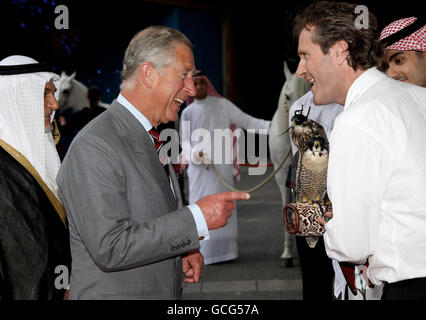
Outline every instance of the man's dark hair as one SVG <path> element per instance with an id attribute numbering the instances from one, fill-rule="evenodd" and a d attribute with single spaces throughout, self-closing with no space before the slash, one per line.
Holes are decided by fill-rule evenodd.
<path id="1" fill-rule="evenodd" d="M 296 16 L 293 30 L 293 34 L 297 39 L 304 28 L 310 31 L 314 28 L 312 42 L 317 43 L 324 54 L 328 53 L 331 46 L 342 39 L 348 43 L 348 55 L 347 59 L 348 63 L 355 71 L 359 68 L 366 70 L 371 67 L 377 67 L 382 70 L 386 68 L 384 56 L 384 49 L 379 39 L 379 31 L 376 16 L 369 11 L 368 28 L 357 29 L 355 22 L 358 16 L 355 9 L 358 5 L 342 2 L 317 1 L 310 5 Z"/>

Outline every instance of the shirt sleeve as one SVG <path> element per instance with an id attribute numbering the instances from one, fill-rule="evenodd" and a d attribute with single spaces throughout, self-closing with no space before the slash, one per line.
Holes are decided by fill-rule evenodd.
<path id="1" fill-rule="evenodd" d="M 386 150 L 374 135 L 353 125 L 347 123 L 340 126 L 335 126 L 331 135 L 330 151 L 327 182 L 328 194 L 332 203 L 333 211 L 333 217 L 326 225 L 326 231 L 324 238 L 327 253 L 330 258 L 340 261 L 346 261 L 358 264 L 363 263 L 374 251 L 374 244 L 377 233 L 380 216 L 380 200 L 382 196 L 384 180 L 383 172 L 388 167 Z"/>
<path id="2" fill-rule="evenodd" d="M 224 99 L 224 102 L 227 106 L 229 115 L 231 122 L 236 124 L 238 128 L 239 127 L 245 129 L 255 129 L 259 130 L 264 129 L 269 133 L 269 130 L 271 121 L 256 118 L 249 115 L 245 113 L 234 104 L 228 100 Z"/>
<path id="3" fill-rule="evenodd" d="M 188 206 L 188 207 L 192 214 L 194 218 L 196 226 L 200 241 L 207 240 L 209 239 L 209 234 L 207 225 L 203 214 L 200 208 L 197 204 L 193 203 Z"/>

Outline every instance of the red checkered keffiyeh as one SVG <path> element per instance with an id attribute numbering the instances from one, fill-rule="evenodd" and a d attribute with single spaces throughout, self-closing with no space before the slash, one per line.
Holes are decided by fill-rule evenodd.
<path id="1" fill-rule="evenodd" d="M 385 48 L 388 50 L 392 49 L 395 50 L 407 50 L 426 51 L 426 25 L 422 25 L 424 26 L 414 32 L 400 40 L 390 44 Z M 418 19 L 415 17 L 411 17 L 409 18 L 404 18 L 393 22 L 387 26 L 383 29 L 380 36 L 380 40 L 386 40 L 386 38 L 407 27 L 416 21 Z"/>

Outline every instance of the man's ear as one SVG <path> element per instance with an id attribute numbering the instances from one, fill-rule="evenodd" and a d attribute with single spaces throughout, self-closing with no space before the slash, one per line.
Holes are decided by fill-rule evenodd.
<path id="1" fill-rule="evenodd" d="M 348 49 L 348 43 L 344 40 L 338 40 L 331 48 L 335 56 L 338 65 L 342 65 L 343 63 L 347 61 L 347 58 L 349 54 Z"/>
<path id="2" fill-rule="evenodd" d="M 154 83 L 157 75 L 157 73 L 152 64 L 148 62 L 145 62 L 140 65 L 139 70 L 139 75 L 138 73 L 139 78 L 141 81 L 147 88 L 152 89 Z"/>

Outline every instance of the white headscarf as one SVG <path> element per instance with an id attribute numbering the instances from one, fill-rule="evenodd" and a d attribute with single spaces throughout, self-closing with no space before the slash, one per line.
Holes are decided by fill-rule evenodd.
<path id="1" fill-rule="evenodd" d="M 36 170 L 43 180 L 54 193 L 58 197 L 58 187 L 56 182 L 56 178 L 60 165 L 60 160 L 58 156 L 51 132 L 45 134 L 44 113 L 44 93 L 46 83 L 52 79 L 58 89 L 60 84 L 54 82 L 59 80 L 59 76 L 53 73 L 47 72 L 35 72 L 33 73 L 7 75 L 0 75 L 0 139 L 4 141 L 23 154 Z M 0 61 L 0 66 L 23 65 L 28 64 L 39 63 L 31 58 L 23 56 L 11 56 Z M 57 99 L 57 92 L 55 95 Z"/>

